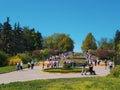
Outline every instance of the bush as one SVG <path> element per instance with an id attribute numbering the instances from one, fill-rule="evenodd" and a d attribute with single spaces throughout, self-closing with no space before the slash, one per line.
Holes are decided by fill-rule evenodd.
<path id="1" fill-rule="evenodd" d="M 63 69 L 67 70 L 72 69 L 70 64 L 64 64 L 63 67 Z"/>
<path id="2" fill-rule="evenodd" d="M 111 72 L 109 76 L 116 77 L 120 77 L 120 65 L 118 65 L 112 70 L 111 71 Z"/>
<path id="3" fill-rule="evenodd" d="M 32 60 L 32 59 L 28 53 L 20 53 L 16 55 L 20 58 L 22 58 L 20 59 L 24 62 L 22 63 L 27 63 Z"/>
<path id="4" fill-rule="evenodd" d="M 0 52 L 0 66 L 3 66 L 7 65 L 7 61 L 8 55 L 5 53 L 1 51 Z"/>
<path id="5" fill-rule="evenodd" d="M 18 56 L 15 56 L 11 57 L 8 59 L 9 63 L 9 65 L 15 65 L 16 63 L 20 63 L 22 61 Z"/>

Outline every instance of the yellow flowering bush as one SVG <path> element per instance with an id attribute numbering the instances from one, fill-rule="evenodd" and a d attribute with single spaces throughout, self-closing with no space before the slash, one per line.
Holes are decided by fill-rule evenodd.
<path id="1" fill-rule="evenodd" d="M 19 57 L 15 56 L 11 57 L 8 59 L 8 64 L 11 65 L 15 65 L 16 63 L 20 63 L 22 61 Z"/>

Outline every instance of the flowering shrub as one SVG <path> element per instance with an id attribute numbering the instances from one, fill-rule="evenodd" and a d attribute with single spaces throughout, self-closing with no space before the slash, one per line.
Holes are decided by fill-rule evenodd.
<path id="1" fill-rule="evenodd" d="M 11 57 L 8 59 L 8 64 L 11 65 L 15 65 L 16 63 L 20 63 L 22 61 L 19 57 L 15 56 Z"/>

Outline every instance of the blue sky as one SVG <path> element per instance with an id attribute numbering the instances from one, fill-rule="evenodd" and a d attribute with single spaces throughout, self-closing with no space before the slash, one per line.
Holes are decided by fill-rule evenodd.
<path id="1" fill-rule="evenodd" d="M 43 37 L 52 35 L 54 33 L 62 33 L 69 34 L 72 39 L 73 39 L 75 43 L 74 46 L 75 46 L 74 51 L 79 52 L 81 51 L 81 48 L 82 42 L 85 38 L 88 33 L 91 32 L 97 41 L 104 37 L 108 38 L 113 38 L 117 29 L 120 29 L 120 0 L 0 0 L 0 21 L 2 24 L 5 20 L 6 22 L 6 17 L 10 16 L 10 22 L 13 26 L 15 22 L 20 22 L 21 27 L 25 26 L 29 26 L 29 28 L 35 28 L 35 30 L 40 31 Z"/>

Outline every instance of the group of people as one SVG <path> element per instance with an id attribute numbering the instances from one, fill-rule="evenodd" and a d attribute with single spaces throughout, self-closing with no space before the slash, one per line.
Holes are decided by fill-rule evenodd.
<path id="1" fill-rule="evenodd" d="M 22 62 L 18 62 L 16 65 L 16 70 L 22 70 L 23 68 L 23 62 L 21 61 Z"/>
<path id="2" fill-rule="evenodd" d="M 23 62 L 21 61 L 22 62 L 17 62 L 16 65 L 16 70 L 18 71 L 19 70 L 23 70 Z M 27 63 L 28 65 L 28 69 L 31 69 L 29 68 L 33 69 L 34 65 L 34 61 L 32 59 L 32 61 Z"/>
<path id="3" fill-rule="evenodd" d="M 30 62 L 28 62 L 28 69 L 31 69 L 29 68 L 33 69 L 34 67 L 34 61 L 33 60 Z"/>
<path id="4" fill-rule="evenodd" d="M 85 74 L 86 76 L 86 66 L 90 67 L 89 68 L 90 75 L 96 75 L 95 70 L 93 68 L 94 64 L 93 66 L 93 63 L 89 63 L 85 62 L 82 64 L 82 71 L 81 75 Z M 106 70 L 108 66 L 110 70 L 112 70 L 114 66 L 113 62 L 110 60 L 105 60 L 104 62 L 105 64 L 104 65 Z"/>
<path id="5" fill-rule="evenodd" d="M 89 68 L 90 75 L 96 75 L 95 70 L 93 70 L 93 64 L 91 63 L 87 64 L 87 62 L 83 62 L 85 63 L 82 63 L 82 71 L 81 75 L 86 74 L 84 75 L 88 75 L 86 73 L 86 67 L 88 64 Z"/>
<path id="6" fill-rule="evenodd" d="M 108 66 L 111 71 L 113 69 L 113 65 L 114 65 L 112 61 L 110 60 L 106 60 L 104 61 L 105 65 L 105 69 L 107 69 Z"/>
<path id="7" fill-rule="evenodd" d="M 48 65 L 47 63 L 47 68 L 51 67 L 52 68 L 58 68 L 59 66 L 59 61 L 49 61 Z"/>

